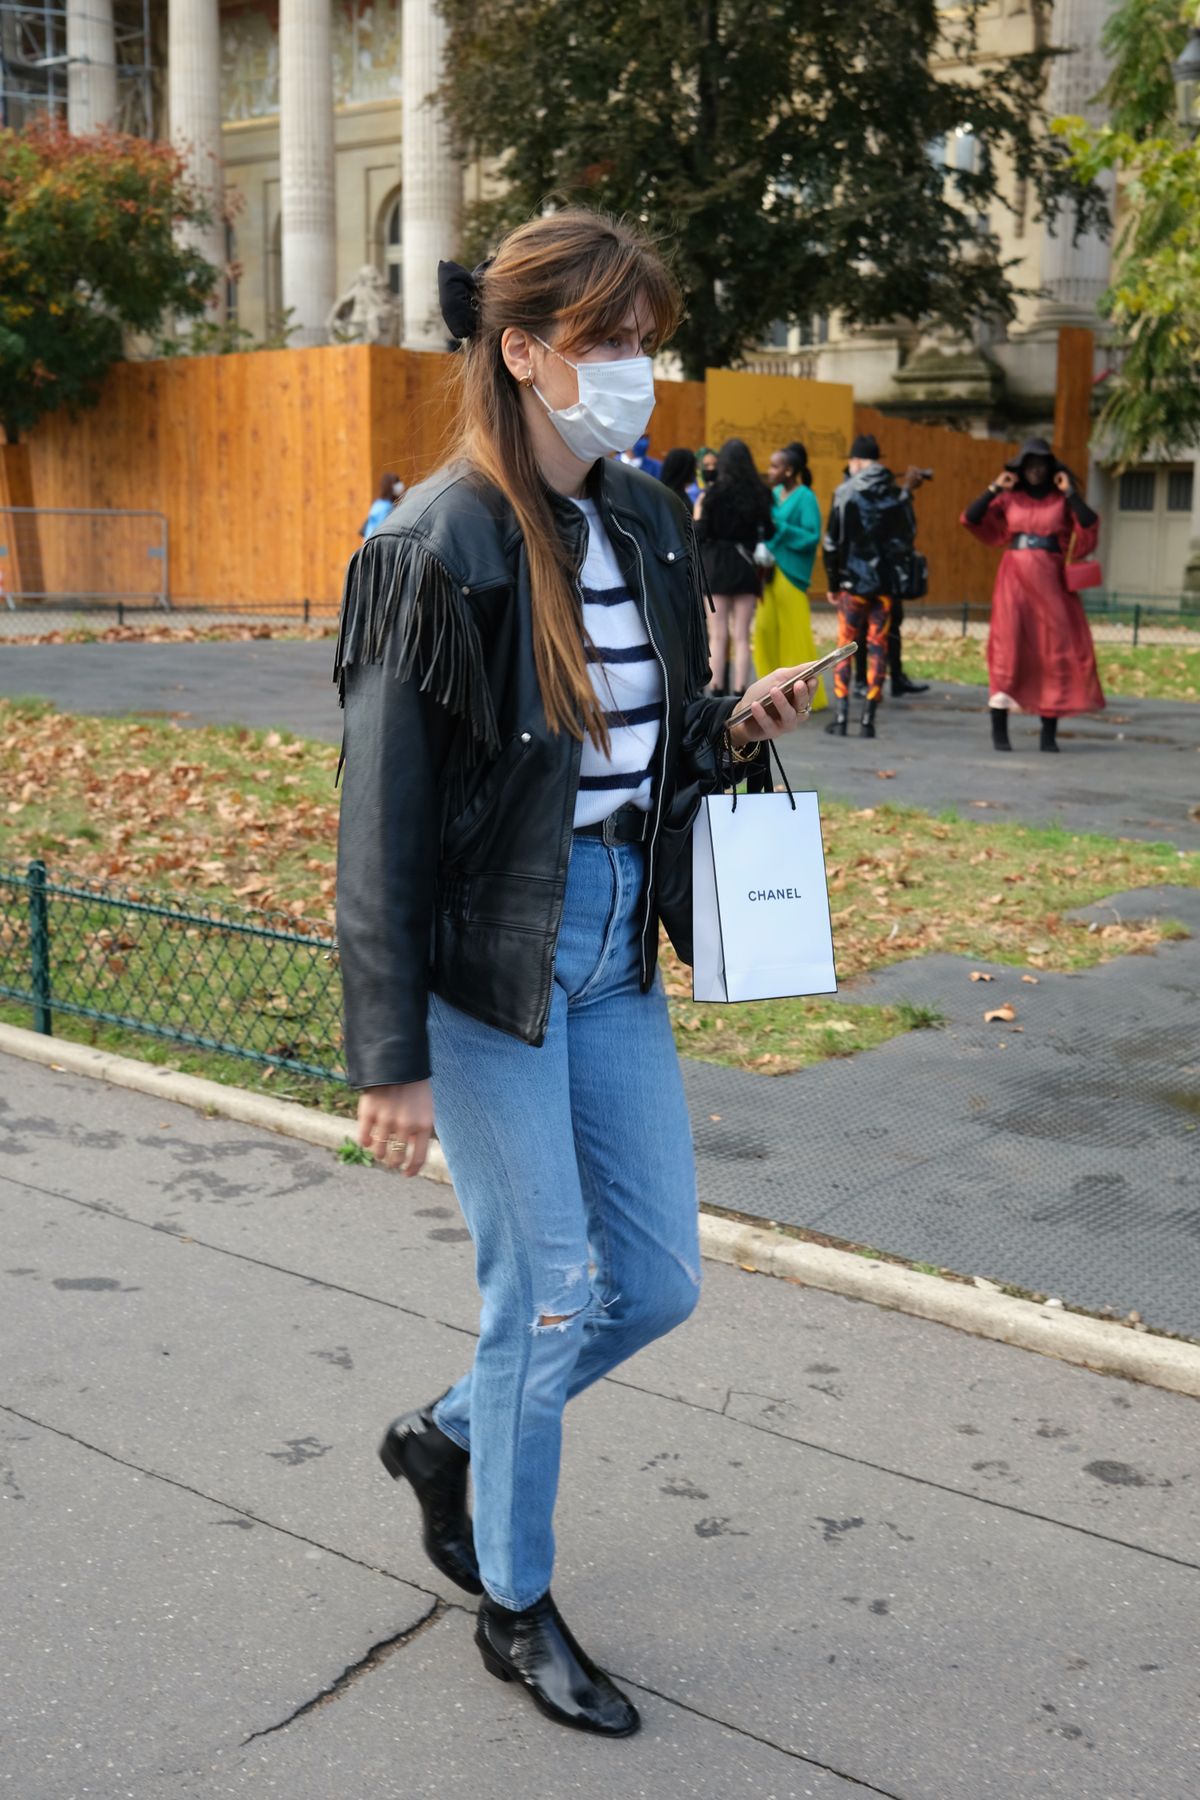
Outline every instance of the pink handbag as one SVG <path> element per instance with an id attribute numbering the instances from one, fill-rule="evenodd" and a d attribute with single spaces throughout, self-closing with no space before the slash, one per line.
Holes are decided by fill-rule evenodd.
<path id="1" fill-rule="evenodd" d="M 1092 557 L 1065 563 L 1064 573 L 1065 585 L 1070 591 L 1075 592 L 1102 586 L 1103 582 L 1102 570 L 1098 561 Z"/>
<path id="2" fill-rule="evenodd" d="M 1101 566 L 1095 558 L 1089 557 L 1076 559 L 1075 554 L 1076 534 L 1073 530 L 1064 561 L 1064 580 L 1068 591 L 1077 592 L 1101 586 L 1103 581 Z"/>

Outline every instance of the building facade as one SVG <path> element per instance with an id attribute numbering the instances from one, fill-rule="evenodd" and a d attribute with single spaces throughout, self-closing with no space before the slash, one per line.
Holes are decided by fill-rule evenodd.
<path id="1" fill-rule="evenodd" d="M 153 127 L 179 144 L 212 201 L 213 220 L 201 247 L 230 273 L 212 308 L 260 341 L 286 331 L 293 344 L 321 343 L 345 328 L 416 348 L 443 348 L 446 336 L 435 309 L 437 259 L 456 250 L 461 206 L 480 191 L 482 172 L 455 159 L 436 101 L 446 33 L 433 0 L 169 0 L 151 13 L 147 0 L 60 0 L 66 74 L 60 97 L 76 130 L 154 113 Z M 1093 233 L 1078 239 L 1033 218 L 1033 197 L 1019 167 L 1001 171 L 1010 205 L 987 219 L 1018 286 L 1030 290 L 1007 329 L 960 334 L 904 322 L 851 331 L 835 316 L 779 325 L 748 366 L 851 383 L 859 401 L 895 413 L 1004 438 L 1049 430 L 1053 419 L 1057 336 L 1060 325 L 1098 326 L 1096 305 L 1108 282 L 1110 244 Z M 1191 547 L 1200 574 L 1200 489 L 1191 454 L 1116 476 L 1105 471 L 1102 444 L 1092 466 L 1091 491 L 1105 518 L 1105 581 L 1110 591 L 1143 596 L 1179 596 Z M 1052 113 L 1091 113 L 1106 72 L 1100 40 L 1111 0 L 989 0 L 979 43 L 981 79 L 989 61 L 1051 43 L 1070 52 L 1051 63 L 1047 104 Z M 969 118 L 933 150 L 949 172 L 972 167 L 981 150 Z M 1100 392 L 1108 354 L 1098 328 L 1095 378 Z M 21 9 L 0 0 L 1 35 Z M 149 102 L 150 68 L 166 70 Z"/>

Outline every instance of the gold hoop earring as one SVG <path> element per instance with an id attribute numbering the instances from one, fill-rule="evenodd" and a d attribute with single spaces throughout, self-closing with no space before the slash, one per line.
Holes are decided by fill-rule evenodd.
<path id="1" fill-rule="evenodd" d="M 522 386 L 526 388 L 532 388 L 534 381 L 534 376 L 531 368 L 526 374 L 519 379 Z"/>

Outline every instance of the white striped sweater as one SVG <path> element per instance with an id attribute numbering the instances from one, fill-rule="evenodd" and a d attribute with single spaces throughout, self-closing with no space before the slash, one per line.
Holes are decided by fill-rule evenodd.
<path id="1" fill-rule="evenodd" d="M 609 729 L 611 754 L 607 758 L 584 738 L 574 820 L 575 828 L 598 822 L 629 802 L 649 812 L 665 703 L 662 669 L 646 631 L 640 607 L 628 588 L 594 501 L 575 500 L 588 525 L 588 547 L 580 578 L 590 674 Z"/>

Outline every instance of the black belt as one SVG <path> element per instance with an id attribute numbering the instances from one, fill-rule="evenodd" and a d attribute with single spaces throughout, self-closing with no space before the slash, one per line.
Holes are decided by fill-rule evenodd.
<path id="1" fill-rule="evenodd" d="M 1019 550 L 1033 549 L 1061 554 L 1061 547 L 1058 537 L 1020 532 L 1015 533 L 1008 548 Z"/>
<path id="2" fill-rule="evenodd" d="M 643 843 L 650 837 L 652 830 L 652 815 L 631 804 L 626 804 L 602 821 L 576 828 L 575 835 L 600 839 L 607 845 Z"/>

